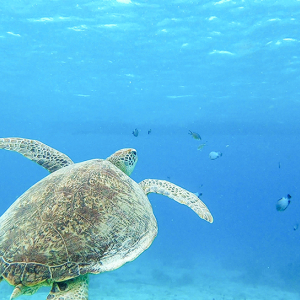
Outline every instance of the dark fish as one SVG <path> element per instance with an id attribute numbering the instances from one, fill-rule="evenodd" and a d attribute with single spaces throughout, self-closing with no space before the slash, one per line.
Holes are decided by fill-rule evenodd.
<path id="1" fill-rule="evenodd" d="M 282 211 L 286 210 L 286 209 L 289 205 L 291 201 L 290 198 L 291 200 L 291 195 L 288 194 L 287 197 L 283 197 L 277 201 L 276 207 L 277 211 Z"/>
<path id="2" fill-rule="evenodd" d="M 293 230 L 296 231 L 298 229 L 299 225 L 298 223 L 294 225 Z"/>
<path id="3" fill-rule="evenodd" d="M 281 163 L 279 161 L 278 166 L 280 169 L 281 167 Z"/>
<path id="4" fill-rule="evenodd" d="M 192 194 L 196 195 L 200 200 L 200 198 L 202 195 L 202 193 L 198 192 Z"/>
<path id="5" fill-rule="evenodd" d="M 193 132 L 189 130 L 189 133 L 188 134 L 192 135 L 193 138 L 197 140 L 201 140 L 201 137 L 198 133 L 194 132 Z"/>
<path id="6" fill-rule="evenodd" d="M 151 134 L 151 129 L 148 130 L 148 135 Z"/>
<path id="7" fill-rule="evenodd" d="M 136 137 L 139 135 L 139 130 L 137 128 L 131 133 Z"/>

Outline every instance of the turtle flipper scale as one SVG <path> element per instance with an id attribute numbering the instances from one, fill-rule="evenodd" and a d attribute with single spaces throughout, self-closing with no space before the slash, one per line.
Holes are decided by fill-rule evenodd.
<path id="1" fill-rule="evenodd" d="M 47 295 L 47 300 L 88 300 L 88 275 L 86 274 L 66 281 L 60 282 L 54 282 L 51 290 L 48 296 Z"/>
<path id="2" fill-rule="evenodd" d="M 17 152 L 40 165 L 46 169 L 51 173 L 59 169 L 69 165 L 74 164 L 72 160 L 66 155 L 38 141 L 29 139 L 19 138 L 0 138 L 0 149 L 3 149 L 12 151 Z"/>
<path id="3" fill-rule="evenodd" d="M 161 194 L 166 196 L 176 201 L 189 207 L 198 214 L 199 217 L 211 223 L 213 222 L 213 218 L 210 212 L 206 206 L 197 196 L 190 192 L 174 184 L 164 180 L 150 179 L 146 179 L 139 183 L 139 184 L 146 194 L 153 193 Z"/>

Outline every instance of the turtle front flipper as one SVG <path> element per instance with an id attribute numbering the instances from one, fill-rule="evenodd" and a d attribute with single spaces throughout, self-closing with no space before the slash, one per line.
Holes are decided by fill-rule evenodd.
<path id="1" fill-rule="evenodd" d="M 46 169 L 51 173 L 59 169 L 69 165 L 74 164 L 74 162 L 66 155 L 38 141 L 34 140 L 19 138 L 0 138 L 0 149 L 3 149 L 17 152 L 40 165 Z"/>
<path id="2" fill-rule="evenodd" d="M 139 184 L 144 191 L 146 195 L 150 193 L 155 193 L 164 195 L 176 201 L 189 207 L 198 214 L 199 217 L 211 223 L 213 222 L 213 218 L 210 212 L 206 206 L 197 196 L 190 192 L 174 184 L 164 180 L 146 179 L 139 183 Z"/>
<path id="3" fill-rule="evenodd" d="M 66 281 L 60 282 L 54 282 L 51 290 L 48 296 L 47 295 L 47 300 L 88 300 L 88 275 L 83 275 Z"/>

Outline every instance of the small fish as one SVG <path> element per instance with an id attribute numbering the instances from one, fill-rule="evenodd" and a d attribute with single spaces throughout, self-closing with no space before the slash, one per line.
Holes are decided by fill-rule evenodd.
<path id="1" fill-rule="evenodd" d="M 203 151 L 202 150 L 206 145 L 206 143 L 204 143 L 200 145 L 197 147 L 197 150 Z"/>
<path id="2" fill-rule="evenodd" d="M 189 133 L 188 134 L 192 135 L 193 138 L 197 140 L 201 140 L 201 137 L 198 133 L 194 132 L 193 132 L 189 130 Z"/>
<path id="3" fill-rule="evenodd" d="M 153 130 L 149 129 L 148 131 L 148 135 L 152 133 L 150 132 Z"/>
<path id="4" fill-rule="evenodd" d="M 280 169 L 281 167 L 281 163 L 279 161 L 278 166 Z"/>
<path id="5" fill-rule="evenodd" d="M 300 224 L 296 223 L 293 228 L 294 232 L 295 231 L 298 229 L 299 225 Z"/>
<path id="6" fill-rule="evenodd" d="M 139 135 L 139 130 L 137 128 L 131 133 L 136 137 Z"/>
<path id="7" fill-rule="evenodd" d="M 196 195 L 200 200 L 200 196 L 202 196 L 202 193 L 197 192 L 192 194 Z"/>
<path id="8" fill-rule="evenodd" d="M 212 160 L 214 160 L 222 156 L 222 153 L 221 152 L 217 152 L 213 151 L 209 153 L 209 158 Z"/>
<path id="9" fill-rule="evenodd" d="M 287 194 L 287 197 L 283 197 L 277 201 L 276 207 L 277 211 L 282 211 L 286 210 L 286 209 L 289 205 L 291 201 L 290 198 L 291 200 L 291 195 Z"/>

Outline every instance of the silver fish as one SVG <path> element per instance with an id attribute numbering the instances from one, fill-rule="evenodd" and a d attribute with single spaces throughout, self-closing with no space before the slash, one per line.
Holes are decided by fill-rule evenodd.
<path id="1" fill-rule="evenodd" d="M 222 156 L 222 153 L 221 152 L 217 152 L 213 151 L 209 153 L 209 158 L 212 160 L 214 160 Z"/>
<path id="2" fill-rule="evenodd" d="M 291 200 L 291 195 L 287 194 L 287 197 L 283 197 L 277 201 L 276 208 L 277 211 L 282 211 L 286 210 L 286 209 L 289 205 L 291 201 L 290 198 Z"/>

